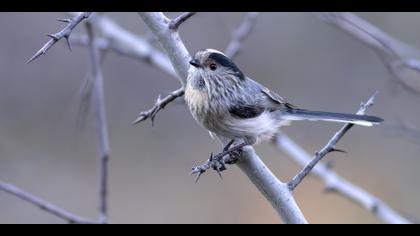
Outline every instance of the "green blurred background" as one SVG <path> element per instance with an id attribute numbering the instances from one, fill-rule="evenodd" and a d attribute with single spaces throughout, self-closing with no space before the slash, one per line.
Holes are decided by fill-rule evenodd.
<path id="1" fill-rule="evenodd" d="M 149 108 L 159 94 L 165 95 L 179 87 L 179 82 L 158 69 L 140 61 L 110 53 L 106 56 L 103 66 L 111 151 L 110 172 L 110 218 L 112 223 L 277 223 L 281 222 L 276 213 L 244 174 L 234 165 L 225 174 L 222 182 L 214 172 L 206 173 L 197 185 L 189 174 L 191 167 L 206 160 L 210 153 L 220 151 L 220 145 L 209 137 L 208 132 L 195 123 L 186 106 L 179 103 L 170 105 L 158 114 L 154 128 L 149 121 L 136 126 L 130 125 L 139 112 Z M 85 128 L 77 129 L 77 114 L 80 103 L 80 91 L 89 69 L 89 56 L 86 48 L 74 46 L 71 53 L 64 42 L 59 42 L 44 56 L 29 64 L 25 61 L 48 40 L 45 34 L 59 31 L 64 25 L 54 19 L 66 17 L 65 13 L 0 13 L 0 160 L 0 180 L 12 183 L 70 211 L 88 217 L 97 218 L 98 160 L 96 152 L 95 128 L 89 115 Z M 375 104 L 368 112 L 382 117 L 389 123 L 402 121 L 420 130 L 418 105 L 420 97 L 396 83 L 376 54 L 369 48 L 342 31 L 323 22 L 312 13 L 263 13 L 258 17 L 253 33 L 246 39 L 242 52 L 235 60 L 244 73 L 284 96 L 293 103 L 303 108 L 355 113 L 361 101 L 365 101 L 376 90 L 380 91 Z M 420 218 L 419 190 L 420 138 L 389 127 L 385 125 L 370 128 L 354 127 L 339 144 L 338 148 L 346 150 L 348 154 L 331 154 L 326 158 L 335 160 L 334 169 L 341 175 L 385 201 L 402 214 Z M 372 214 L 339 195 L 323 192 L 323 183 L 309 176 L 296 190 L 296 200 L 310 223 L 381 223 Z M 199 13 L 181 27 L 181 35 L 190 53 L 203 48 L 225 49 L 230 40 L 231 34 L 241 21 L 245 13 Z M 420 38 L 416 23 L 420 21 L 420 13 L 361 13 L 360 16 L 397 38 L 420 49 Z M 10 195 L 0 192 L 0 223 L 62 223 L 64 222 Z M 311 154 L 323 146 L 340 125 L 327 123 L 296 122 L 283 130 Z M 268 142 L 255 146 L 258 153 L 274 173 L 283 181 L 290 179 L 301 168 Z M 143 36 L 148 31 L 136 13 L 108 13 L 111 18 L 133 32 Z M 85 33 L 85 27 L 80 25 L 73 34 Z M 178 14 L 168 13 L 172 18 Z"/>

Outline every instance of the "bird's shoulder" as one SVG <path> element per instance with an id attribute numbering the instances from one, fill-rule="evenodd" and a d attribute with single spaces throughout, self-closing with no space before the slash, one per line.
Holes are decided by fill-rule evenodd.
<path id="1" fill-rule="evenodd" d="M 255 85 L 265 98 L 267 98 L 269 101 L 275 103 L 273 104 L 284 106 L 288 108 L 296 108 L 296 106 L 292 104 L 285 99 L 277 93 L 270 90 L 266 87 L 255 81 L 249 78 L 246 78 L 250 81 L 249 82 Z"/>

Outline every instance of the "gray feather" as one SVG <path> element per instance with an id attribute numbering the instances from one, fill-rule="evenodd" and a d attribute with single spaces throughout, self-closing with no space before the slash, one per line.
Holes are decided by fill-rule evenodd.
<path id="1" fill-rule="evenodd" d="M 350 123 L 365 126 L 371 126 L 375 124 L 378 124 L 384 121 L 383 119 L 375 116 L 361 115 L 340 113 L 317 111 L 312 111 L 301 109 L 281 109 L 281 115 L 283 119 L 296 120 L 300 120 L 323 121 L 327 121 L 345 123 Z"/>

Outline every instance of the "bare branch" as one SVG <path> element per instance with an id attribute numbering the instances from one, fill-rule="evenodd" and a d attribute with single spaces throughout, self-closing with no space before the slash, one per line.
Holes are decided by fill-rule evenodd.
<path id="1" fill-rule="evenodd" d="M 169 29 L 174 30 L 174 31 L 178 30 L 179 26 L 196 13 L 197 12 L 185 12 L 174 19 L 172 20 L 171 21 L 169 25 Z"/>
<path id="2" fill-rule="evenodd" d="M 252 147 L 245 147 L 238 164 L 241 169 L 250 179 L 254 184 L 266 198 L 281 217 L 285 223 L 308 223 L 296 203 L 292 195 L 292 192 L 288 189 L 287 185 L 278 180 L 264 164 L 255 152 Z M 168 25 L 170 21 L 163 13 L 151 13 L 141 12 L 139 14 L 149 28 L 154 34 L 168 55 L 184 87 L 188 73 L 190 56 L 185 46 L 179 36 L 177 31 L 170 30 Z"/>
<path id="3" fill-rule="evenodd" d="M 104 224 L 108 222 L 107 209 L 108 181 L 108 172 L 109 150 L 109 142 L 106 115 L 103 82 L 103 77 L 100 62 L 100 53 L 96 44 L 94 32 L 89 21 L 86 25 L 89 38 L 89 48 L 91 64 L 91 71 L 94 82 L 93 94 L 91 102 L 92 106 L 94 109 L 95 121 L 97 129 L 97 138 L 98 150 L 100 154 L 100 172 L 99 195 L 99 222 Z"/>
<path id="4" fill-rule="evenodd" d="M 320 15 L 323 20 L 336 26 L 340 29 L 350 34 L 373 49 L 381 59 L 387 68 L 396 79 L 396 81 L 400 83 L 405 87 L 414 92 L 420 93 L 420 61 L 407 55 L 406 51 L 407 45 L 395 38 L 387 34 L 380 29 L 354 14 L 350 13 L 322 13 Z M 413 51 L 418 53 L 418 50 L 411 47 L 409 51 L 412 53 Z"/>
<path id="5" fill-rule="evenodd" d="M 40 208 L 40 209 L 58 217 L 70 223 L 83 224 L 97 224 L 98 222 L 87 219 L 76 215 L 65 210 L 42 199 L 24 191 L 17 187 L 8 183 L 0 182 L 0 190 L 13 195 L 23 200 Z"/>
<path id="6" fill-rule="evenodd" d="M 92 12 L 83 12 L 81 13 L 80 13 L 76 16 L 70 19 L 58 19 L 59 21 L 68 23 L 66 27 L 64 28 L 59 32 L 55 34 L 50 34 L 48 35 L 51 39 L 37 52 L 25 63 L 29 63 L 31 62 L 40 56 L 47 53 L 48 50 L 57 42 L 63 38 L 66 38 L 70 51 L 71 47 L 69 41 L 69 37 L 73 29 L 81 22 L 92 14 Z"/>
<path id="7" fill-rule="evenodd" d="M 225 53 L 228 57 L 233 58 L 237 56 L 240 51 L 243 42 L 250 34 L 251 33 L 256 21 L 256 17 L 260 14 L 256 12 L 250 12 L 245 15 L 245 16 L 242 22 L 239 27 L 235 30 L 232 36 L 231 42 L 230 42 L 225 51 Z"/>
<path id="8" fill-rule="evenodd" d="M 153 126 L 153 124 L 155 117 L 160 110 L 164 109 L 166 105 L 178 98 L 184 95 L 184 90 L 185 89 L 181 88 L 172 92 L 167 96 L 165 98 L 161 99 L 160 94 L 154 106 L 150 109 L 146 111 L 140 113 L 140 115 L 133 123 L 133 124 L 137 124 L 145 120 L 150 118 Z"/>
<path id="9" fill-rule="evenodd" d="M 394 134 L 398 133 L 400 137 L 404 135 L 408 138 L 411 138 L 417 145 L 420 140 L 420 130 L 417 129 L 410 124 L 406 122 L 398 121 L 400 122 L 388 122 L 384 123 L 384 128 L 390 131 Z"/>
<path id="10" fill-rule="evenodd" d="M 314 158 L 287 184 L 292 192 L 311 171 L 320 160 L 329 153 L 335 151 L 343 151 L 336 149 L 336 145 L 341 138 L 355 125 L 348 122 L 339 130 L 321 150 L 315 154 Z M 363 115 L 369 106 L 373 105 L 375 97 L 378 92 L 375 92 L 366 103 L 362 103 L 359 110 L 356 114 Z"/>
<path id="11" fill-rule="evenodd" d="M 326 190 L 338 193 L 371 212 L 375 216 L 387 223 L 399 224 L 412 223 L 403 217 L 382 201 L 365 190 L 353 184 L 340 176 L 330 168 L 328 167 L 326 163 L 319 162 L 313 169 L 311 173 L 324 181 L 326 186 Z M 277 147 L 288 153 L 290 157 L 302 166 L 306 166 L 312 160 L 310 155 L 301 147 L 286 135 L 283 133 L 277 137 L 276 142 Z"/>

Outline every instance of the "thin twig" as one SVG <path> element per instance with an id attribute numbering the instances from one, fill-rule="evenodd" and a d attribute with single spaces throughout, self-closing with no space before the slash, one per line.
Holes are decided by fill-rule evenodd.
<path id="1" fill-rule="evenodd" d="M 91 71 L 94 85 L 91 103 L 94 110 L 94 116 L 97 129 L 97 143 L 100 156 L 100 172 L 99 195 L 99 215 L 100 213 L 99 222 L 102 223 L 107 223 L 108 219 L 107 211 L 108 179 L 108 164 L 110 155 L 109 148 L 108 128 L 107 127 L 105 104 L 104 92 L 103 77 L 100 62 L 100 53 L 97 47 L 94 32 L 89 21 L 86 25 L 89 38 L 89 43 L 91 66 Z"/>
<path id="2" fill-rule="evenodd" d="M 196 13 L 197 12 L 186 12 L 184 13 L 183 13 L 171 21 L 169 25 L 169 29 L 174 30 L 174 31 L 178 30 L 179 26 Z"/>
<path id="3" fill-rule="evenodd" d="M 178 98 L 184 95 L 184 88 L 180 88 L 172 92 L 167 96 L 165 98 L 161 99 L 160 94 L 154 106 L 150 109 L 146 111 L 141 112 L 139 116 L 133 123 L 133 124 L 137 124 L 145 120 L 150 118 L 153 126 L 155 117 L 160 110 L 164 109 L 166 105 Z"/>
<path id="4" fill-rule="evenodd" d="M 69 19 L 57 19 L 60 21 L 68 23 L 67 26 L 57 33 L 53 34 L 48 34 L 48 35 L 51 39 L 38 51 L 25 63 L 29 63 L 31 62 L 40 56 L 46 54 L 49 49 L 57 42 L 63 38 L 65 38 L 67 42 L 69 48 L 71 51 L 71 48 L 69 40 L 70 35 L 73 29 L 81 22 L 92 14 L 92 12 L 84 12 L 80 13 L 76 16 Z"/>
<path id="5" fill-rule="evenodd" d="M 4 191 L 40 208 L 42 210 L 52 214 L 70 223 L 83 224 L 97 224 L 98 222 L 81 217 L 67 211 L 51 203 L 31 194 L 26 192 L 15 186 L 4 182 L 0 182 L 0 190 Z"/>
<path id="6" fill-rule="evenodd" d="M 317 152 L 312 160 L 288 183 L 289 188 L 292 192 L 311 171 L 320 160 L 329 153 L 336 151 L 343 152 L 337 148 L 336 150 L 336 145 L 341 138 L 355 125 L 348 122 L 337 132 L 321 150 Z M 357 113 L 355 114 L 361 115 L 365 114 L 366 109 L 373 105 L 376 96 L 378 92 L 375 92 L 369 99 L 366 103 L 362 103 Z"/>
<path id="7" fill-rule="evenodd" d="M 240 51 L 241 48 L 244 40 L 250 35 L 254 27 L 256 21 L 256 17 L 260 14 L 256 12 L 250 12 L 246 14 L 239 27 L 233 32 L 231 41 L 230 42 L 225 51 L 225 53 L 228 57 L 233 58 L 237 56 Z"/>

